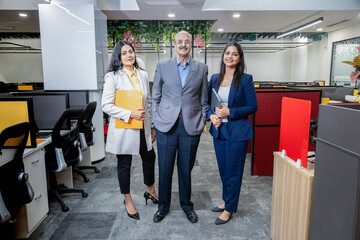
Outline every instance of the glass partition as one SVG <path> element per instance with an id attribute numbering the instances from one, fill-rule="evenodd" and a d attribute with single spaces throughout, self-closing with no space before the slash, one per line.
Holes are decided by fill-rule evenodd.
<path id="1" fill-rule="evenodd" d="M 355 56 L 359 55 L 359 52 L 356 47 L 360 46 L 360 37 L 354 38 L 333 43 L 332 54 L 331 70 L 331 74 L 330 85 L 342 86 L 349 87 L 355 87 L 356 82 L 351 82 L 350 77 L 350 73 L 354 71 L 354 68 L 350 65 L 341 62 L 344 61 L 352 61 Z"/>

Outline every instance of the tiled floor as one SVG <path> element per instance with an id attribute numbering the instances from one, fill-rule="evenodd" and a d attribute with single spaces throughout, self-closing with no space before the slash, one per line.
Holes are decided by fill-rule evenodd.
<path id="1" fill-rule="evenodd" d="M 65 213 L 61 211 L 60 205 L 56 202 L 51 202 L 49 215 L 34 233 L 30 236 L 30 240 L 61 239 L 71 240 L 82 239 L 92 240 L 99 239 L 270 239 L 270 226 L 272 177 L 254 177 L 250 175 L 250 154 L 247 157 L 238 211 L 227 224 L 218 226 L 213 223 L 219 214 L 211 212 L 212 207 L 221 203 L 221 184 L 210 134 L 206 133 L 202 135 L 197 155 L 196 163 L 192 172 L 192 200 L 199 219 L 198 223 L 192 225 L 187 219 L 179 205 L 176 168 L 173 177 L 172 199 L 170 212 L 162 222 L 155 224 L 152 220 L 158 206 L 150 202 L 146 206 L 143 195 L 146 188 L 143 181 L 140 157 L 134 157 L 131 178 L 131 190 L 133 199 L 141 218 L 140 221 L 130 219 L 126 214 L 123 202 L 123 197 L 120 193 L 117 179 L 116 164 L 116 157 L 110 154 L 106 154 L 106 159 L 96 165 L 102 171 L 97 174 L 90 171 L 86 172 L 91 181 L 85 184 L 80 177 L 75 175 L 75 185 L 86 190 L 90 195 L 86 198 L 82 198 L 81 195 L 73 194 L 65 195 L 64 199 L 70 208 L 69 212 Z"/>

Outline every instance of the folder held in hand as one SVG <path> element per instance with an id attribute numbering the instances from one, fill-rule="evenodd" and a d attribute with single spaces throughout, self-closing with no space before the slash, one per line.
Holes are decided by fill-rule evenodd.
<path id="1" fill-rule="evenodd" d="M 142 107 L 142 91 L 136 90 L 117 90 L 115 94 L 115 106 L 132 111 L 134 110 Z M 129 123 L 127 123 L 118 119 L 115 119 L 115 128 L 140 129 L 144 128 L 143 127 L 143 121 L 130 118 Z"/>
<path id="2" fill-rule="evenodd" d="M 211 106 L 212 111 L 215 113 L 215 109 L 216 107 L 221 108 L 221 100 L 218 94 L 214 88 L 212 88 Z"/>

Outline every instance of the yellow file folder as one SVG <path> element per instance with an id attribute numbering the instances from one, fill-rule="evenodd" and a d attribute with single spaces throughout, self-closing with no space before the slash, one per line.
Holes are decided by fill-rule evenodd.
<path id="1" fill-rule="evenodd" d="M 138 108 L 142 108 L 142 91 L 136 90 L 117 90 L 115 94 L 115 106 L 132 111 Z M 115 128 L 123 128 L 138 129 L 142 129 L 143 127 L 143 121 L 141 120 L 131 119 L 130 118 L 129 123 L 127 123 L 118 119 L 115 119 Z"/>

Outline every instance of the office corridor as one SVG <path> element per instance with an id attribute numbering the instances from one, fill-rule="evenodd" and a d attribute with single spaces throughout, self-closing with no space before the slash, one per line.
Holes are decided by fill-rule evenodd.
<path id="1" fill-rule="evenodd" d="M 177 168 L 174 169 L 171 209 L 169 213 L 162 222 L 155 224 L 152 220 L 158 206 L 150 202 L 146 206 L 143 195 L 147 187 L 143 183 L 141 160 L 137 156 L 133 158 L 131 181 L 131 193 L 136 207 L 140 215 L 140 221 L 129 218 L 126 213 L 123 201 L 123 197 L 120 193 L 117 177 L 116 165 L 117 161 L 114 155 L 106 154 L 106 159 L 96 165 L 101 171 L 97 174 L 89 170 L 85 170 L 91 182 L 85 183 L 78 175 L 74 175 L 74 185 L 87 191 L 89 196 L 83 199 L 80 194 L 73 194 L 63 195 L 66 203 L 71 210 L 66 213 L 62 212 L 59 203 L 51 202 L 49 215 L 30 237 L 31 240 L 69 240 L 84 239 L 88 240 L 103 239 L 226 239 L 242 239 L 247 240 L 270 239 L 271 194 L 272 190 L 272 177 L 254 177 L 250 175 L 250 153 L 247 157 L 239 203 L 238 211 L 228 223 L 223 225 L 215 225 L 214 221 L 219 214 L 210 211 L 212 207 L 221 203 L 221 185 L 211 137 L 210 133 L 203 133 L 201 139 L 195 164 L 192 174 L 192 200 L 194 204 L 194 208 L 199 218 L 198 224 L 191 224 L 187 219 L 179 204 L 177 177 Z M 158 175 L 156 161 L 156 176 Z M 155 185 L 157 190 L 157 181 Z"/>

